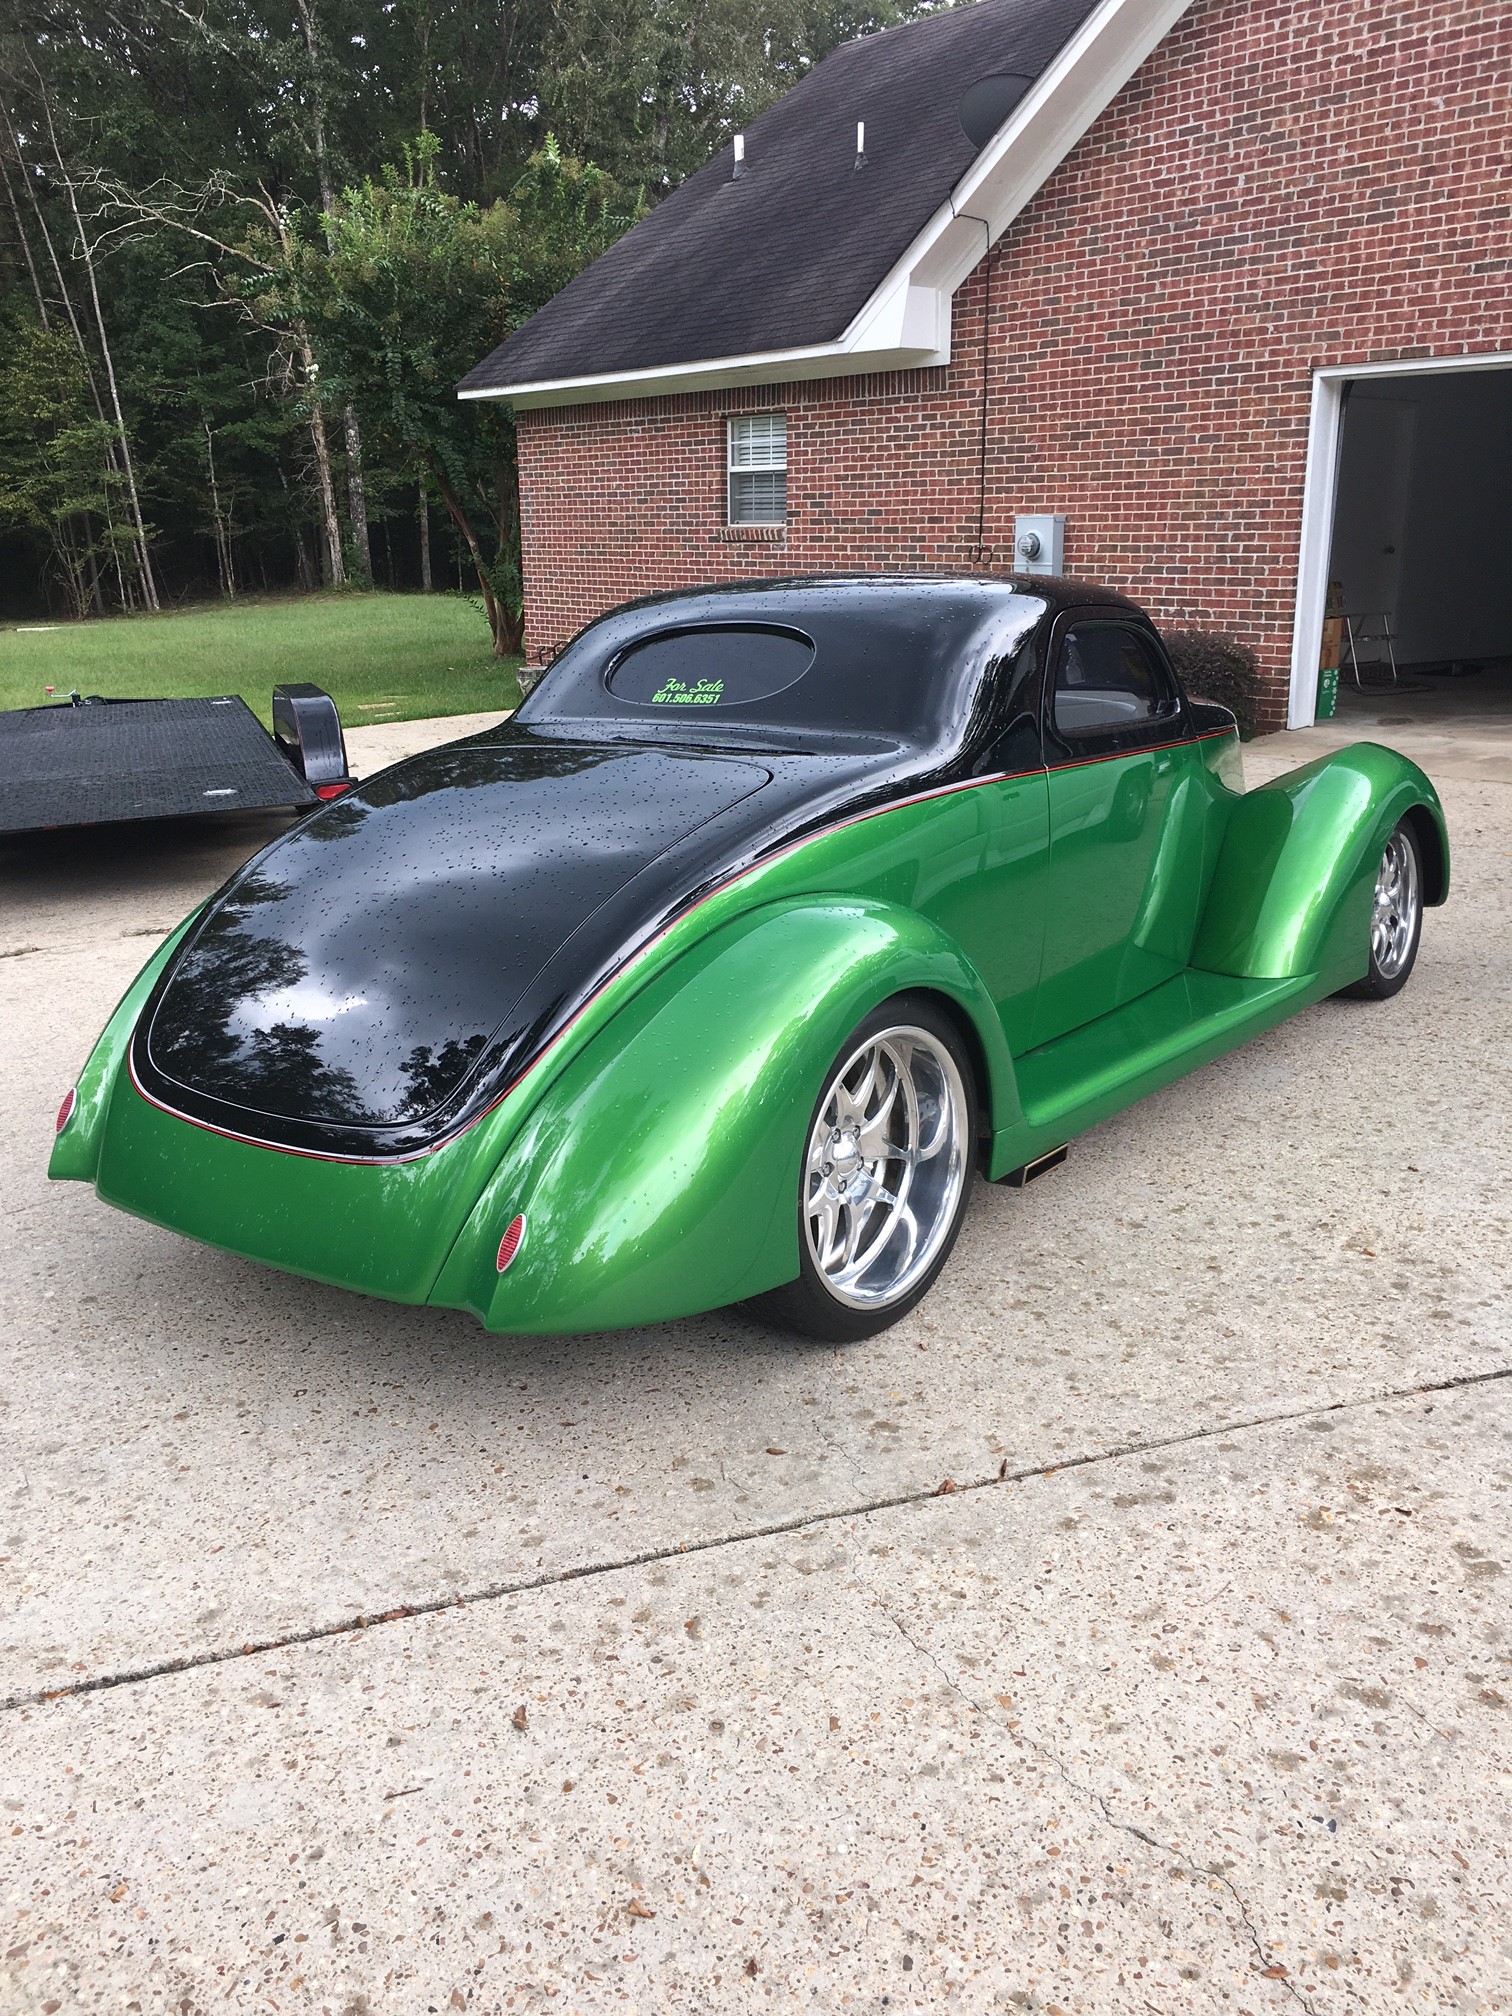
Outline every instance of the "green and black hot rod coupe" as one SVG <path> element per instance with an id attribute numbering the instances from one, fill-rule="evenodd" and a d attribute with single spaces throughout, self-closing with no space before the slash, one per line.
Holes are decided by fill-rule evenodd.
<path id="1" fill-rule="evenodd" d="M 300 820 L 170 936 L 123 1000 L 60 1113 L 51 1174 L 94 1182 L 106 1202 L 234 1253 L 379 1297 L 474 1311 L 491 1332 L 551 1333 L 645 1324 L 748 1301 L 766 1318 L 835 1341 L 869 1336 L 909 1311 L 948 1260 L 976 1175 L 1022 1183 L 1079 1132 L 1325 996 L 1342 992 L 1379 1000 L 1401 988 L 1416 957 L 1423 907 L 1445 900 L 1449 854 L 1438 796 L 1419 768 L 1383 747 L 1360 743 L 1244 793 L 1234 716 L 1181 690 L 1150 620 L 1117 594 L 1057 579 L 834 578 L 758 582 L 657 597 L 618 609 L 582 630 L 507 723 L 392 767 Z"/>

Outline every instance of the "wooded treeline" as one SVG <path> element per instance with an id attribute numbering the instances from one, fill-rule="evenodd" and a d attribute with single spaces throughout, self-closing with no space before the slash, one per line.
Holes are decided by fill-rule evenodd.
<path id="1" fill-rule="evenodd" d="M 522 615 L 512 423 L 494 403 L 456 403 L 453 382 L 634 220 L 841 40 L 927 8 L 909 0 L 324 0 L 0 0 L 0 613 L 86 616 L 169 606 L 189 596 L 354 583 L 467 588 L 487 604 L 499 653 L 514 649 Z"/>

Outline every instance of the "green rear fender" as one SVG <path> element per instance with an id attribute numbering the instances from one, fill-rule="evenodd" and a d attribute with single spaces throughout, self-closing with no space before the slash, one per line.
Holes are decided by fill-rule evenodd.
<path id="1" fill-rule="evenodd" d="M 1423 856 L 1429 903 L 1443 902 L 1449 883 L 1449 848 L 1440 800 L 1426 775 L 1408 759 L 1379 745 L 1362 742 L 1296 769 L 1238 798 L 1232 809 L 1191 961 L 1195 968 L 1243 978 L 1276 979 L 1316 975 L 1333 990 L 1363 977 L 1368 963 L 1370 909 L 1376 873 L 1387 838 L 1401 819 L 1411 816 Z"/>
<path id="2" fill-rule="evenodd" d="M 116 1076 L 123 1062 L 135 1023 L 166 964 L 203 907 L 199 906 L 167 936 L 122 997 L 75 1083 L 76 1105 L 66 1127 L 55 1138 L 47 1173 L 52 1180 L 96 1180 L 106 1116 Z"/>
<path id="3" fill-rule="evenodd" d="M 902 990 L 929 989 L 953 1004 L 983 1080 L 984 1130 L 1018 1114 L 1012 1067 L 999 1022 L 980 979 L 955 942 L 917 914 L 875 902 L 798 898 L 754 911 L 712 933 L 635 995 L 553 1082 L 512 1140 L 440 1273 L 430 1301 L 474 1310 L 492 1331 L 534 1333 L 630 1326 L 718 1308 L 792 1279 L 798 1271 L 796 1181 L 805 1132 L 826 1071 L 851 1029 L 879 1003 Z M 518 1213 L 527 1223 L 517 1254 L 504 1276 L 495 1271 L 500 1238 Z"/>

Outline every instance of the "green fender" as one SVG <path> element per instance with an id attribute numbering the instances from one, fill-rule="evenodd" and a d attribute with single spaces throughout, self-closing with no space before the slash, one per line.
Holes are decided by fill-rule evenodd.
<path id="1" fill-rule="evenodd" d="M 1449 850 L 1442 809 L 1431 781 L 1409 759 L 1380 745 L 1360 743 L 1307 764 L 1247 793 L 1233 805 L 1190 963 L 1197 969 L 1244 978 L 1279 979 L 1316 974 L 1330 992 L 1363 977 L 1368 965 L 1370 912 L 1377 868 L 1389 834 L 1403 817 L 1412 817 L 1424 863 L 1427 902 L 1442 903 L 1449 890 Z"/>
<path id="2" fill-rule="evenodd" d="M 54 1140 L 48 1172 L 51 1179 L 95 1181 L 106 1115 L 112 1093 L 135 1023 L 170 956 L 203 909 L 200 905 L 168 934 L 122 997 L 75 1082 L 76 1106 L 67 1128 Z"/>
<path id="3" fill-rule="evenodd" d="M 1012 1066 L 997 1015 L 978 974 L 952 939 L 915 912 L 867 900 L 796 897 L 737 917 L 691 948 L 623 1007 L 546 1090 L 511 1141 L 443 1267 L 429 1300 L 475 1311 L 491 1331 L 541 1333 L 627 1327 L 721 1307 L 793 1279 L 798 1270 L 796 1184 L 807 1125 L 827 1069 L 853 1027 L 879 1003 L 902 990 L 930 989 L 953 1003 L 976 1061 L 985 1133 L 1018 1115 Z M 499 1239 L 518 1213 L 527 1221 L 516 1256 L 504 1276 L 495 1271 Z"/>

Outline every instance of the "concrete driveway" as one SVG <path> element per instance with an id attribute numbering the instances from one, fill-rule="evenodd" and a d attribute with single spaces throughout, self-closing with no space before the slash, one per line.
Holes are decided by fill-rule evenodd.
<path id="1" fill-rule="evenodd" d="M 952 1269 L 911 1320 L 848 1351 L 801 1345 L 728 1314 L 618 1336 L 490 1340 L 467 1317 L 386 1306 L 268 1273 L 105 1210 L 87 1189 L 42 1180 L 53 1109 L 149 944 L 276 827 L 73 835 L 0 848 L 5 1363 L 0 1538 L 0 2011 L 684 2011 L 774 2009 L 1230 2012 L 1512 2009 L 1512 1379 L 1508 1237 L 1512 1039 L 1512 732 L 1491 727 L 1434 749 L 1456 852 L 1454 901 L 1429 917 L 1417 976 L 1394 1004 L 1328 1003 L 1094 1132 L 1056 1175 L 1022 1194 L 981 1186 Z M 358 769 L 469 726 L 457 721 L 355 733 Z M 1251 747 L 1251 778 L 1289 767 L 1339 735 L 1323 729 Z"/>

